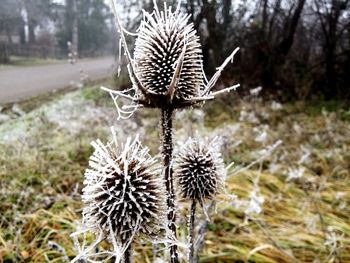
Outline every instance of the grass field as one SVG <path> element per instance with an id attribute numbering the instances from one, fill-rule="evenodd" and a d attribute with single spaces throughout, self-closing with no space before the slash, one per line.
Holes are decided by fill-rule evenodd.
<path id="1" fill-rule="evenodd" d="M 236 162 L 227 175 L 227 192 L 218 196 L 216 213 L 212 215 L 208 228 L 200 262 L 343 262 L 350 262 L 350 113 L 327 104 L 312 105 L 301 102 L 281 105 L 275 102 L 264 102 L 255 97 L 244 100 L 236 100 L 231 103 L 210 102 L 202 108 L 178 113 L 175 118 L 176 129 L 175 140 L 178 144 L 189 135 L 221 136 L 222 148 L 226 163 Z M 70 235 L 78 229 L 82 205 L 80 197 L 84 172 L 92 149 L 89 142 L 98 138 L 105 142 L 109 139 L 109 127 L 114 125 L 120 140 L 138 132 L 143 143 L 150 147 L 152 154 L 157 155 L 159 151 L 159 135 L 157 131 L 159 112 L 142 108 L 128 121 L 117 120 L 113 104 L 108 95 L 96 86 L 86 88 L 57 95 L 47 103 L 41 98 L 36 105 L 26 103 L 19 106 L 27 113 L 21 116 L 7 111 L 11 119 L 0 125 L 0 262 L 65 262 L 77 255 L 77 247 Z M 186 204 L 179 200 L 182 216 L 178 218 L 181 255 L 186 255 Z M 151 243 L 137 243 L 135 262 L 152 262 L 154 257 Z M 201 214 L 197 222 L 202 227 L 205 217 Z M 162 257 L 163 249 L 159 250 L 158 257 Z M 102 244 L 102 248 L 108 248 L 108 244 Z M 86 240 L 92 241 L 90 234 Z"/>

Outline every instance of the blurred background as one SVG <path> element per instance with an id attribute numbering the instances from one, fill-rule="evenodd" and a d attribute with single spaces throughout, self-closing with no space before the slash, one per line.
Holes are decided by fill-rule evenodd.
<path id="1" fill-rule="evenodd" d="M 241 47 L 239 58 L 230 69 L 225 71 L 227 80 L 234 78 L 245 87 L 263 86 L 265 94 L 277 97 L 282 100 L 323 98 L 327 100 L 338 99 L 348 104 L 350 93 L 349 68 L 350 24 L 349 1 L 343 0 L 302 0 L 298 1 L 276 0 L 233 1 L 229 0 L 216 1 L 204 0 L 183 1 L 183 10 L 191 14 L 191 19 L 201 38 L 204 55 L 206 72 L 210 74 L 237 45 Z M 72 43 L 72 49 L 78 52 L 79 58 L 117 54 L 118 42 L 113 20 L 107 1 L 87 0 L 1 0 L 0 19 L 0 64 L 15 64 L 24 59 L 66 59 L 69 49 L 68 42 Z M 120 13 L 124 21 L 124 27 L 135 32 L 142 17 L 142 9 L 150 11 L 153 5 L 152 0 L 144 1 L 119 1 Z M 177 1 L 167 1 L 175 6 Z"/>
<path id="2" fill-rule="evenodd" d="M 200 262 L 314 262 L 350 262 L 350 0 L 183 0 L 181 6 L 182 11 L 189 13 L 200 38 L 204 57 L 204 68 L 208 78 L 213 75 L 216 69 L 237 46 L 241 48 L 231 64 L 226 68 L 216 86 L 217 90 L 240 82 L 241 88 L 201 107 L 177 113 L 175 117 L 175 146 L 180 145 L 189 136 L 220 137 L 222 153 L 226 164 L 235 162 L 227 177 L 227 192 L 218 198 L 218 208 L 209 223 L 204 215 L 198 217 L 198 227 L 207 238 L 199 246 Z M 119 60 L 120 42 L 108 0 L 0 0 L 0 262 L 70 262 L 84 247 L 83 238 L 89 245 L 95 238 L 91 235 L 76 238 L 69 236 L 80 228 L 82 202 L 80 196 L 84 175 L 92 150 L 90 142 L 99 138 L 106 143 L 110 138 L 110 126 L 114 126 L 121 142 L 128 136 L 137 134 L 155 157 L 159 152 L 159 112 L 151 109 L 140 109 L 127 120 L 118 120 L 114 102 L 101 86 L 119 90 L 129 88 L 130 83 L 124 58 Z M 117 7 L 124 27 L 131 32 L 136 32 L 143 17 L 142 10 L 153 11 L 153 0 L 119 0 Z M 164 262 L 164 248 L 155 247 L 147 241 L 136 244 L 135 262 Z M 180 215 L 178 219 L 179 231 L 180 255 L 186 257 L 186 218 L 187 204 L 179 199 Z M 126 36 L 131 53 L 135 37 Z M 176 8 L 178 1 L 168 0 L 167 4 Z M 108 243 L 99 246 L 99 251 L 108 250 Z M 161 10 L 164 1 L 157 1 Z"/>
<path id="3" fill-rule="evenodd" d="M 72 1 L 32 0 L 27 1 L 13 0 L 1 0 L 1 63 L 11 63 L 11 56 L 17 56 L 27 58 L 31 57 L 44 59 L 48 58 L 55 59 L 65 59 L 69 51 L 67 44 L 69 42 L 73 42 L 74 48 L 79 51 L 79 57 L 91 57 L 112 54 L 115 35 L 115 30 L 111 27 L 113 20 L 108 7 L 103 1 Z"/>

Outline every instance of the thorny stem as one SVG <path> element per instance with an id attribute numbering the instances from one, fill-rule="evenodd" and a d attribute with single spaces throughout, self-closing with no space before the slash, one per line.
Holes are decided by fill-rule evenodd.
<path id="1" fill-rule="evenodd" d="M 123 263 L 131 263 L 133 262 L 132 258 L 133 248 L 131 242 L 125 250 L 123 257 Z"/>
<path id="2" fill-rule="evenodd" d="M 190 213 L 189 230 L 189 240 L 190 244 L 189 259 L 189 263 L 194 263 L 194 230 L 195 226 L 194 225 L 195 221 L 196 205 L 196 201 L 194 198 L 192 201 Z"/>
<path id="3" fill-rule="evenodd" d="M 168 222 L 168 227 L 172 235 L 172 239 L 176 239 L 176 226 L 175 222 L 176 218 L 175 207 L 175 198 L 173 181 L 172 158 L 173 151 L 172 132 L 172 119 L 173 109 L 169 108 L 167 109 L 163 109 L 162 112 L 161 126 L 162 130 L 162 148 L 163 160 L 165 171 L 165 181 L 167 194 L 167 198 L 168 216 L 167 214 Z M 173 244 L 170 247 L 170 251 L 171 263 L 179 263 L 178 258 L 177 245 Z"/>

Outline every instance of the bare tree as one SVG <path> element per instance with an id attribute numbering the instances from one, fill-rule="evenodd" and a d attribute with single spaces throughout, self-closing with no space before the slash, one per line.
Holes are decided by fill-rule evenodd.
<path id="1" fill-rule="evenodd" d="M 72 33 L 72 51 L 76 54 L 72 54 L 76 56 L 77 56 L 78 52 L 78 17 L 77 2 L 76 0 L 72 0 L 72 5 L 73 9 L 72 14 L 73 14 Z"/>
<path id="2" fill-rule="evenodd" d="M 338 45 L 346 29 L 348 29 L 350 25 L 348 21 L 342 25 L 340 20 L 342 13 L 349 8 L 349 0 L 329 0 L 331 1 L 324 0 L 320 1 L 318 0 L 314 0 L 315 7 L 315 11 L 319 20 L 324 39 L 322 44 L 323 44 L 326 78 L 326 86 L 325 95 L 328 97 L 334 97 L 338 95 L 339 87 L 339 82 L 337 78 L 336 68 L 337 52 Z"/>
<path id="3" fill-rule="evenodd" d="M 9 49 L 12 42 L 12 34 L 19 30 L 22 20 L 20 12 L 20 6 L 19 1 L 15 0 L 0 0 L 0 35 L 6 36 L 7 40 L 0 40 L 0 63 L 8 63 L 10 60 L 10 53 Z"/>

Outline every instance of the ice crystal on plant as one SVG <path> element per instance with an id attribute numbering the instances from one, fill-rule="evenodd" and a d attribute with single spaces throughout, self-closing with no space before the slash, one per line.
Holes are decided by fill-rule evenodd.
<path id="1" fill-rule="evenodd" d="M 137 104 L 147 107 L 165 109 L 174 108 L 172 109 L 188 107 L 212 99 L 217 95 L 235 90 L 240 85 L 236 85 L 214 92 L 211 91 L 215 85 L 225 67 L 232 61 L 239 48 L 236 48 L 225 60 L 208 82 L 203 70 L 202 53 L 199 38 L 193 24 L 189 22 L 189 15 L 180 13 L 180 4 L 174 13 L 171 8 L 164 4 L 164 11 L 160 11 L 154 0 L 154 11 L 151 13 L 144 11 L 144 16 L 137 34 L 130 34 L 121 24 L 117 9 L 115 0 L 111 0 L 112 7 L 115 17 L 116 25 L 120 33 L 122 46 L 123 46 L 128 63 L 128 70 L 133 86 L 130 92 L 122 93 L 118 91 L 112 92 L 111 95 L 114 99 L 120 96 L 128 99 Z M 124 33 L 136 36 L 134 51 L 134 57 L 132 58 L 127 45 Z"/>
<path id="2" fill-rule="evenodd" d="M 290 181 L 295 179 L 299 179 L 303 176 L 305 172 L 305 168 L 304 167 L 300 167 L 295 169 L 288 168 L 288 174 L 287 181 Z"/>
<path id="3" fill-rule="evenodd" d="M 262 196 L 257 194 L 257 191 L 253 191 L 252 193 L 251 191 L 250 200 L 248 206 L 245 211 L 246 214 L 260 214 L 262 211 L 262 206 L 265 200 L 266 199 Z"/>
<path id="4" fill-rule="evenodd" d="M 175 163 L 175 176 L 178 182 L 181 194 L 185 198 L 197 200 L 201 203 L 207 198 L 210 199 L 214 197 L 222 187 L 226 176 L 226 170 L 220 153 L 217 148 L 216 139 L 208 143 L 208 142 L 190 138 L 180 150 Z"/>
<path id="5" fill-rule="evenodd" d="M 302 145 L 301 144 L 300 148 L 303 152 L 303 154 L 300 158 L 298 162 L 298 164 L 302 164 L 307 163 L 310 161 L 310 157 L 312 153 L 310 149 Z"/>
<path id="6" fill-rule="evenodd" d="M 105 145 L 99 140 L 92 142 L 92 146 L 96 149 L 90 158 L 89 167 L 86 171 L 82 198 L 85 205 L 83 211 L 84 222 L 87 227 L 97 232 L 101 229 L 107 237 L 112 234 L 118 240 L 123 243 L 127 241 L 135 234 L 144 234 L 148 236 L 156 234 L 160 229 L 165 210 L 164 206 L 165 200 L 165 193 L 163 180 L 159 180 L 160 168 L 157 164 L 155 159 L 150 157 L 148 153 L 148 148 L 143 148 L 137 137 L 133 141 L 129 137 L 124 145 L 118 145 L 114 135 L 114 141 L 110 142 Z"/>
<path id="7" fill-rule="evenodd" d="M 266 130 L 262 131 L 255 139 L 256 143 L 257 142 L 263 143 L 266 142 L 268 138 L 268 134 L 267 134 Z"/>
<path id="8" fill-rule="evenodd" d="M 271 105 L 271 109 L 274 111 L 279 111 L 283 109 L 283 107 L 281 103 L 274 101 L 272 101 Z"/>
<path id="9" fill-rule="evenodd" d="M 145 17 L 141 24 L 137 39 L 135 44 L 134 55 L 135 67 L 136 73 L 146 89 L 159 94 L 165 95 L 168 91 L 179 63 L 182 63 L 177 79 L 177 88 L 174 95 L 178 98 L 186 99 L 195 96 L 199 96 L 200 92 L 204 87 L 204 78 L 202 72 L 202 51 L 200 47 L 199 39 L 192 23 L 189 23 L 190 15 L 175 13 L 165 7 L 164 12 L 144 13 Z"/>
<path id="10" fill-rule="evenodd" d="M 255 88 L 250 90 L 250 95 L 254 96 L 258 96 L 261 91 L 262 91 L 262 87 L 260 86 L 259 86 Z"/>
<path id="11" fill-rule="evenodd" d="M 245 107 L 243 107 L 240 113 L 239 120 L 241 122 L 248 122 L 256 124 L 259 123 L 259 120 L 254 111 L 249 112 Z"/>

